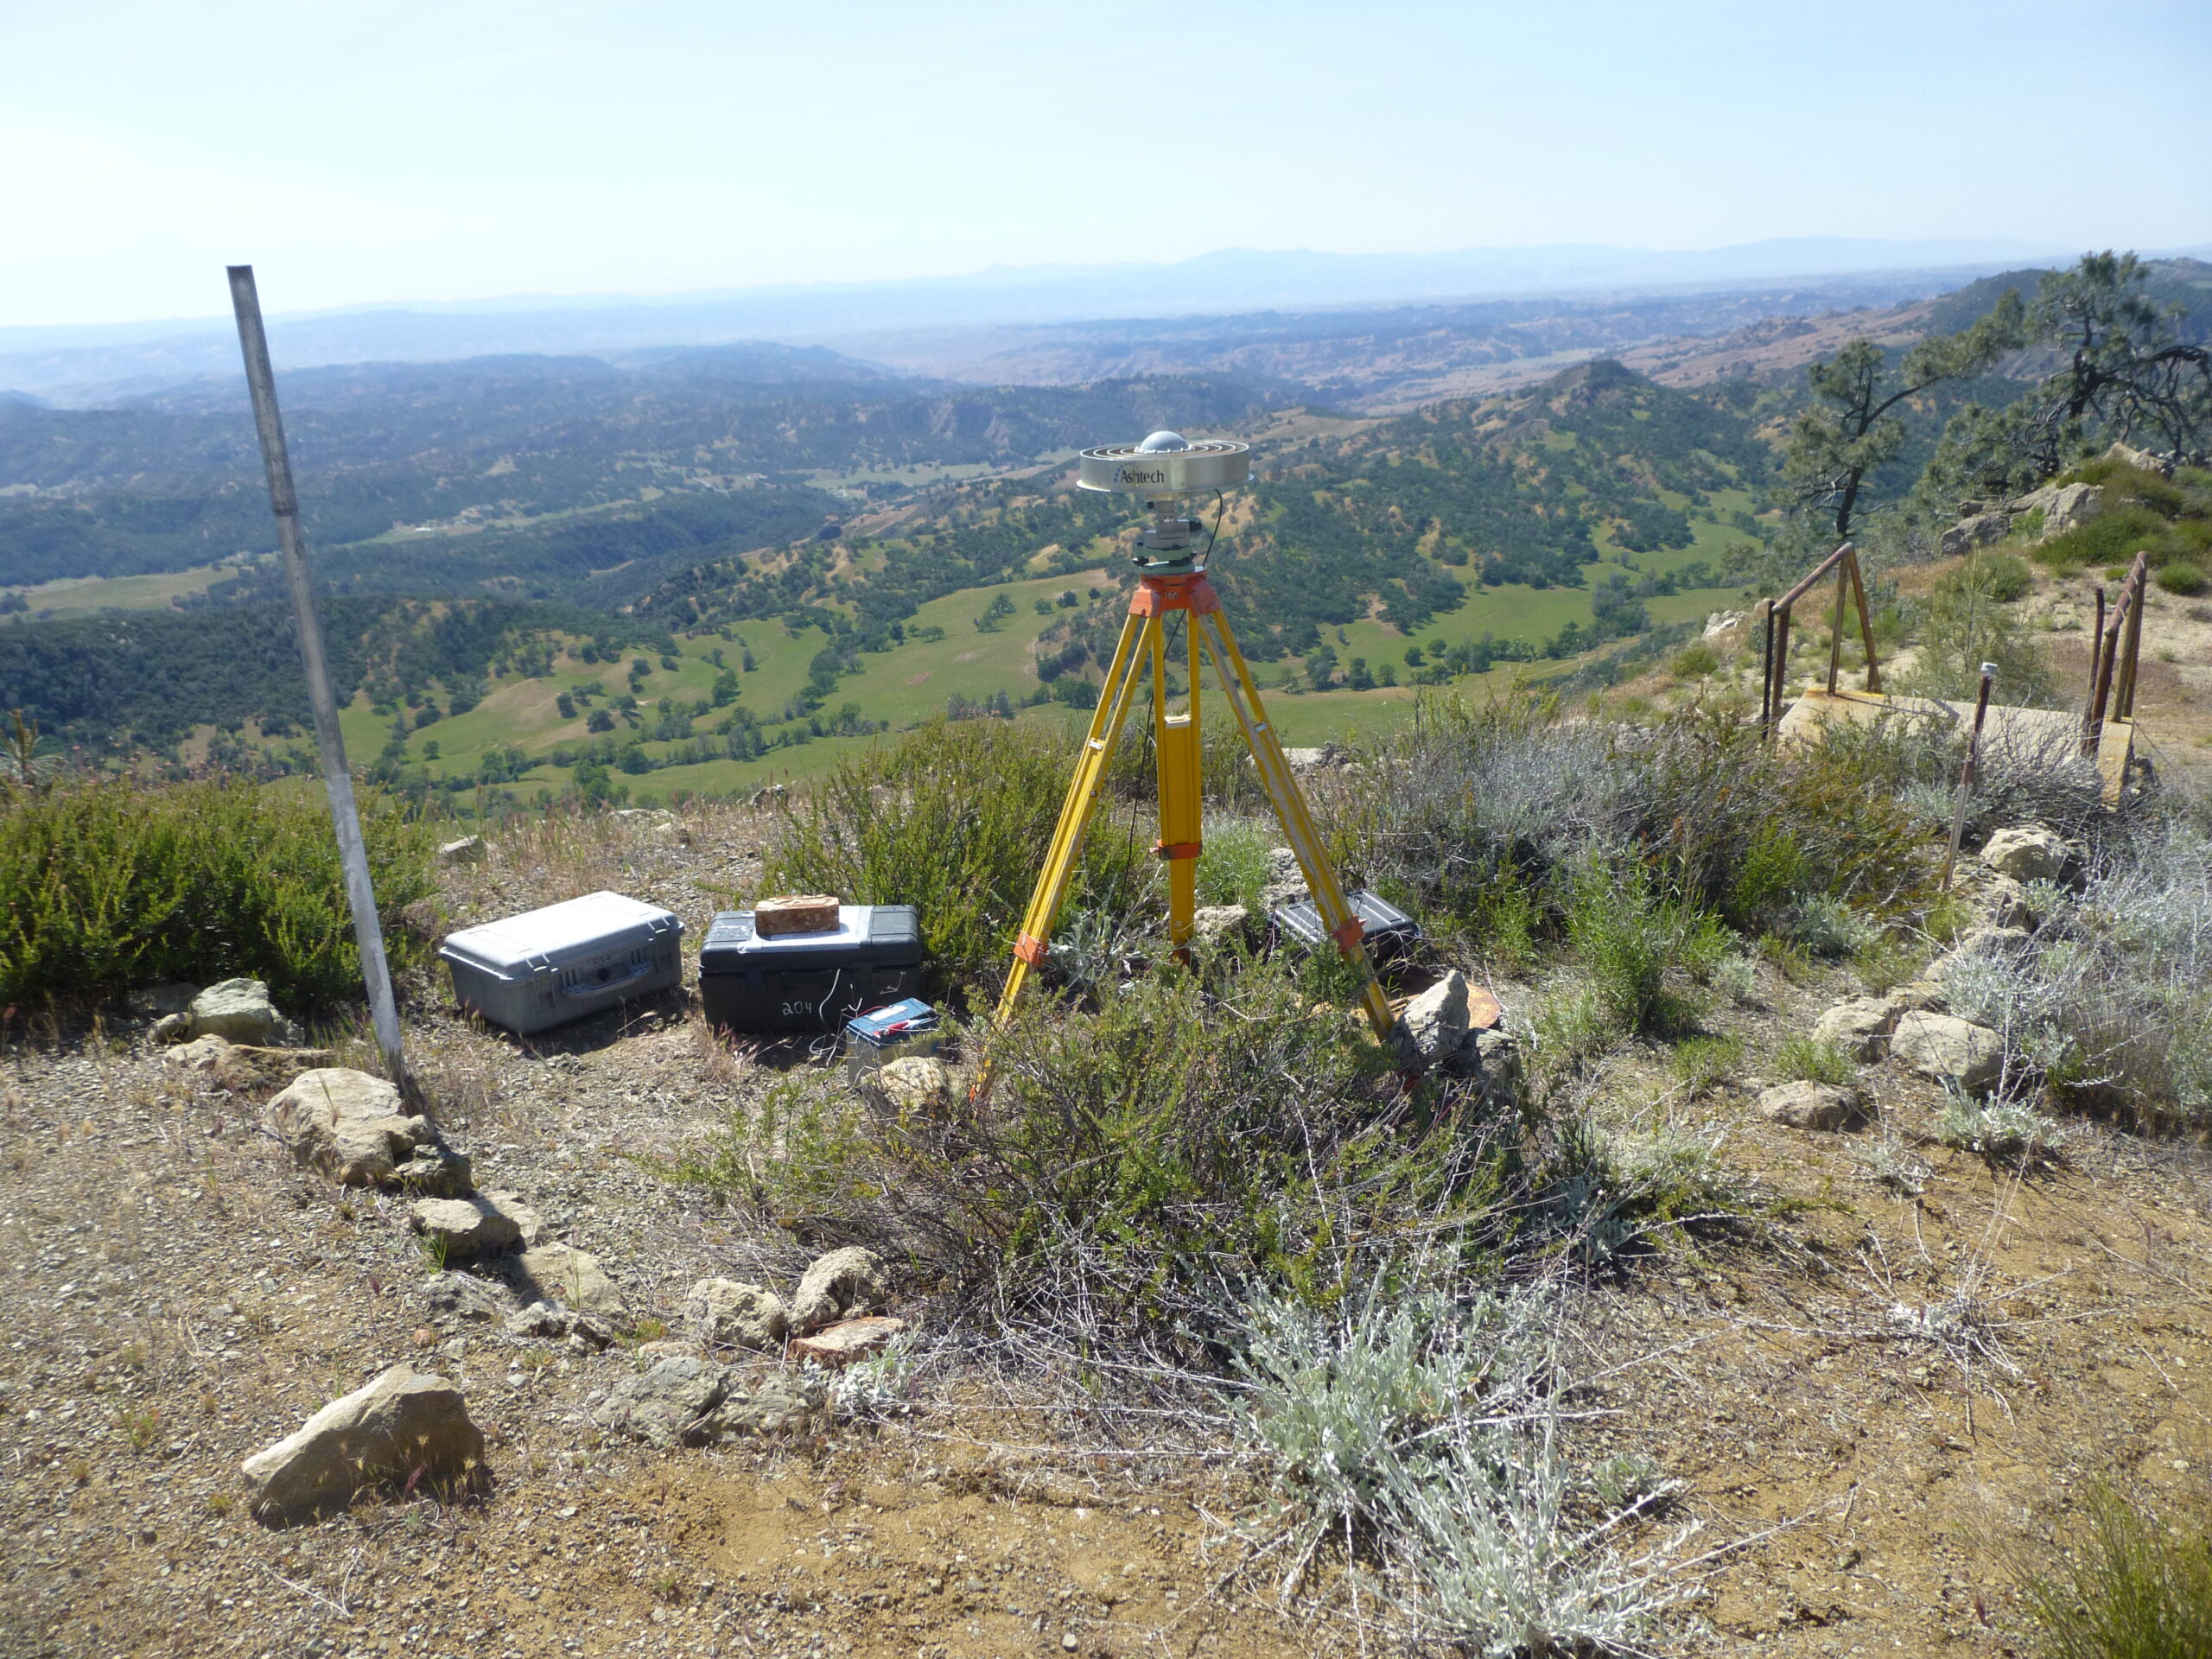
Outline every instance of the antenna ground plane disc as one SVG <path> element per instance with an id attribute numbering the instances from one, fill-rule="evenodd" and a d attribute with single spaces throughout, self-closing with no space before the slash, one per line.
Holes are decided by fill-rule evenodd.
<path id="1" fill-rule="evenodd" d="M 1077 481 L 1083 489 L 1157 497 L 1223 490 L 1246 483 L 1249 475 L 1249 446 L 1241 442 L 1216 440 L 1186 442 L 1176 438 L 1173 448 L 1158 442 L 1174 435 L 1159 433 L 1141 445 L 1119 445 L 1085 449 L 1080 453 Z"/>

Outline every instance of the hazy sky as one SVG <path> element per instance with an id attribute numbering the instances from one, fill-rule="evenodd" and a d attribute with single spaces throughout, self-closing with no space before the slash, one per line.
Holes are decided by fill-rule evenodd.
<path id="1" fill-rule="evenodd" d="M 992 264 L 1173 259 L 1225 246 L 1406 252 L 1571 241 L 1689 249 L 1777 236 L 2018 237 L 2067 247 L 2212 241 L 2212 6 L 2201 0 L 1859 0 L 1852 5 L 1669 0 L 1238 4 L 689 3 L 681 0 L 0 0 L 0 325 L 220 314 L 226 262 L 253 261 L 270 310 L 525 293 L 652 292 L 963 271 Z"/>

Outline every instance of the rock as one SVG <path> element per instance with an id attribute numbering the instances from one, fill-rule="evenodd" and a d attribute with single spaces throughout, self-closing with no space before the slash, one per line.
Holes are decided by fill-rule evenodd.
<path id="1" fill-rule="evenodd" d="M 482 862 L 488 856 L 488 847 L 482 836 L 472 835 L 442 843 L 437 849 L 435 855 L 438 863 L 449 866 Z"/>
<path id="2" fill-rule="evenodd" d="M 465 1197 L 473 1190 L 468 1158 L 449 1147 L 425 1117 L 405 1114 L 397 1087 L 384 1080 L 349 1068 L 321 1067 L 303 1071 L 269 1104 L 270 1125 L 300 1165 L 315 1168 L 346 1185 L 383 1187 L 436 1196 Z"/>
<path id="3" fill-rule="evenodd" d="M 1898 1015 L 1910 1012 L 1943 1012 L 1948 1005 L 1942 986 L 1936 982 L 1923 978 L 1893 988 L 1883 999 L 1885 1005 Z"/>
<path id="4" fill-rule="evenodd" d="M 816 1260 L 804 1274 L 788 1313 L 789 1329 L 805 1336 L 846 1318 L 886 1313 L 891 1298 L 883 1259 L 863 1247 L 849 1247 L 830 1252 Z"/>
<path id="5" fill-rule="evenodd" d="M 518 1229 L 522 1244 L 526 1247 L 537 1245 L 543 1230 L 542 1217 L 515 1191 L 503 1188 L 489 1191 L 482 1195 L 513 1222 Z"/>
<path id="6" fill-rule="evenodd" d="M 1991 836 L 1980 854 L 1983 863 L 1993 871 L 2018 881 L 2056 880 L 2063 872 L 2068 856 L 2065 843 L 2057 835 L 2039 824 L 2002 828 Z"/>
<path id="7" fill-rule="evenodd" d="M 1817 1019 L 1813 1034 L 1815 1040 L 1828 1045 L 1861 1062 L 1878 1060 L 1886 1050 L 1889 1037 L 1902 1011 L 1885 998 L 1855 998 L 1828 1008 Z"/>
<path id="8" fill-rule="evenodd" d="M 1890 1054 L 1923 1077 L 1955 1085 L 1971 1094 L 1984 1094 L 1998 1082 L 2002 1073 L 2005 1046 L 1997 1032 L 1949 1015 L 1912 1011 L 1901 1016 L 1891 1038 Z"/>
<path id="9" fill-rule="evenodd" d="M 154 1020 L 149 1029 L 149 1038 L 157 1046 L 182 1044 L 190 1036 L 190 1020 L 188 1013 L 178 1013 L 162 1016 Z"/>
<path id="10" fill-rule="evenodd" d="M 1438 982 L 1413 998 L 1407 1005 L 1392 1035 L 1401 1061 L 1408 1070 L 1426 1071 L 1455 1053 L 1469 1030 L 1469 990 L 1463 974 L 1454 968 Z"/>
<path id="11" fill-rule="evenodd" d="M 307 1071 L 327 1066 L 334 1057 L 330 1051 L 251 1046 L 234 1044 L 219 1036 L 207 1035 L 170 1048 L 163 1056 L 164 1063 L 195 1072 L 214 1085 L 238 1092 L 262 1092 L 282 1087 Z"/>
<path id="12" fill-rule="evenodd" d="M 1924 969 L 1922 979 L 1940 988 L 1961 965 L 1978 958 L 2003 954 L 2025 944 L 2031 936 L 2020 927 L 1996 927 L 1985 925 L 1971 928 L 1955 941 L 1953 947 Z"/>
<path id="13" fill-rule="evenodd" d="M 504 1286 L 462 1272 L 447 1271 L 432 1275 L 422 1287 L 425 1306 L 429 1313 L 486 1323 L 504 1323 L 513 1311 L 511 1296 Z"/>
<path id="14" fill-rule="evenodd" d="M 639 1344 L 633 1351 L 639 1359 L 651 1363 L 663 1359 L 677 1357 L 706 1358 L 705 1351 L 699 1343 L 687 1339 L 666 1338 Z"/>
<path id="15" fill-rule="evenodd" d="M 893 1338 L 907 1328 L 905 1320 L 886 1317 L 869 1317 L 841 1321 L 810 1335 L 795 1338 L 787 1345 L 787 1357 L 795 1360 L 808 1360 L 832 1370 L 840 1369 L 855 1360 L 887 1348 Z"/>
<path id="16" fill-rule="evenodd" d="M 279 1045 L 287 1027 L 270 999 L 266 985 L 257 979 L 234 978 L 205 988 L 192 1001 L 188 1012 L 194 1036 L 216 1035 L 238 1045 L 268 1047 Z"/>
<path id="17" fill-rule="evenodd" d="M 683 1316 L 685 1327 L 697 1340 L 711 1344 L 771 1350 L 782 1341 L 789 1326 L 782 1300 L 763 1287 L 712 1277 L 696 1284 L 686 1300 Z"/>
<path id="18" fill-rule="evenodd" d="M 1850 1127 L 1863 1116 L 1860 1097 L 1853 1091 L 1813 1081 L 1798 1081 L 1767 1089 L 1758 1096 L 1755 1106 L 1764 1117 L 1782 1126 L 1802 1130 L 1836 1131 Z"/>
<path id="19" fill-rule="evenodd" d="M 721 1430 L 713 1415 L 729 1393 L 729 1372 L 713 1361 L 686 1356 L 661 1359 L 647 1370 L 620 1380 L 590 1414 L 601 1426 L 666 1449 L 680 1445 L 707 1445 Z"/>
<path id="20" fill-rule="evenodd" d="M 462 1393 L 446 1378 L 416 1373 L 404 1364 L 391 1367 L 364 1387 L 322 1408 L 296 1433 L 252 1456 L 243 1464 L 251 1512 L 264 1521 L 283 1522 L 344 1507 L 358 1489 L 392 1480 L 415 1483 L 468 1478 L 483 1456 L 484 1438 L 468 1417 Z"/>
<path id="21" fill-rule="evenodd" d="M 1345 757 L 1344 750 L 1338 744 L 1329 743 L 1315 747 L 1289 747 L 1283 750 L 1284 759 L 1294 773 L 1327 769 L 1342 764 Z"/>
<path id="22" fill-rule="evenodd" d="M 2044 516 L 2037 540 L 2044 543 L 2082 526 L 2103 513 L 2105 491 L 2101 485 L 2073 484 L 2049 488 L 2047 501 L 2040 501 Z M 2038 497 L 2047 493 L 2037 492 Z"/>
<path id="23" fill-rule="evenodd" d="M 546 1300 L 535 1300 L 506 1318 L 504 1327 L 507 1335 L 521 1338 L 564 1338 L 582 1351 L 595 1351 L 610 1346 L 616 1339 L 616 1331 L 599 1316 Z"/>
<path id="24" fill-rule="evenodd" d="M 445 1260 L 456 1261 L 498 1254 L 520 1244 L 523 1233 L 516 1220 L 487 1197 L 462 1198 L 425 1198 L 415 1202 L 410 1217 L 413 1230 L 435 1243 L 442 1243 Z"/>
<path id="25" fill-rule="evenodd" d="M 1198 907 L 1193 913 L 1193 936 L 1202 942 L 1211 944 L 1245 938 L 1249 932 L 1251 918 L 1249 911 L 1241 904 Z"/>
<path id="26" fill-rule="evenodd" d="M 1281 846 L 1269 849 L 1269 875 L 1259 895 L 1262 912 L 1271 913 L 1289 905 L 1304 901 L 1310 896 L 1294 849 Z"/>
<path id="27" fill-rule="evenodd" d="M 125 997 L 125 1007 L 134 1017 L 152 1020 L 188 1014 L 193 1002 L 200 993 L 200 987 L 184 982 L 166 982 L 135 989 Z"/>
<path id="28" fill-rule="evenodd" d="M 2172 459 L 2129 446 L 2122 442 L 2115 441 L 2106 449 L 2105 457 L 2168 479 L 2172 476 L 2175 463 Z"/>
<path id="29" fill-rule="evenodd" d="M 2008 876 L 1992 873 L 1983 883 L 1980 896 L 1990 925 L 1995 927 L 2031 929 L 2039 925 L 2043 917 L 2030 895 L 2030 891 L 2023 883 Z"/>
<path id="30" fill-rule="evenodd" d="M 950 1115 L 955 1095 L 950 1071 L 935 1057 L 910 1055 L 889 1061 L 874 1074 L 874 1085 L 892 1107 L 900 1111 L 941 1118 Z"/>
<path id="31" fill-rule="evenodd" d="M 749 1393 L 731 1387 L 709 1421 L 716 1438 L 741 1434 L 769 1436 L 803 1433 L 816 1426 L 824 1414 L 828 1394 L 818 1374 L 802 1370 L 770 1375 Z"/>
<path id="32" fill-rule="evenodd" d="M 1957 556 L 2003 540 L 2010 531 L 2011 517 L 2006 511 L 1984 512 L 1965 518 L 1943 532 L 1940 539 L 1940 552 L 1945 557 Z"/>
<path id="33" fill-rule="evenodd" d="M 544 1300 L 620 1319 L 627 1318 L 627 1304 L 594 1255 L 563 1244 L 546 1243 L 526 1249 L 506 1261 L 505 1270 L 510 1281 L 526 1300 Z"/>
<path id="34" fill-rule="evenodd" d="M 1707 641 L 1711 641 L 1739 627 L 1745 620 L 1742 612 L 1725 611 L 1709 613 L 1704 624 L 1701 638 Z"/>

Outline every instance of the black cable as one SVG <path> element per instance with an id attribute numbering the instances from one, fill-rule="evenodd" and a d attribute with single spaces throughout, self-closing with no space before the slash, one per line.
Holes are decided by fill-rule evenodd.
<path id="1" fill-rule="evenodd" d="M 1216 493 L 1217 499 L 1217 516 L 1205 548 L 1200 555 L 1198 563 L 1203 567 L 1209 559 L 1225 512 L 1223 491 L 1217 489 Z"/>

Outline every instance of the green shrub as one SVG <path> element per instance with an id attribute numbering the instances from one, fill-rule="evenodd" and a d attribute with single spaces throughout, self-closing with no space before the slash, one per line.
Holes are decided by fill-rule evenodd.
<path id="1" fill-rule="evenodd" d="M 1678 1044 L 1669 1056 L 1669 1070 L 1690 1096 L 1706 1094 L 1727 1078 L 1742 1061 L 1741 1042 L 1731 1037 L 1690 1038 Z"/>
<path id="2" fill-rule="evenodd" d="M 1851 1083 L 1854 1070 L 1849 1058 L 1832 1045 L 1802 1035 L 1786 1039 L 1777 1051 L 1774 1065 L 1777 1074 L 1784 1081 L 1812 1081 L 1840 1087 Z"/>
<path id="3" fill-rule="evenodd" d="M 2090 1494 L 2088 1534 L 2044 1561 L 2016 1558 L 2013 1571 L 2045 1659 L 2212 1659 L 2212 1535 L 2200 1520 L 2169 1524 L 2154 1511 L 2101 1484 Z"/>
<path id="4" fill-rule="evenodd" d="M 1719 657 L 1710 646 L 1699 643 L 1688 646 L 1675 654 L 1669 664 L 1669 671 L 1677 679 L 1697 679 L 1711 676 L 1719 668 Z"/>
<path id="5" fill-rule="evenodd" d="M 0 795 L 0 1002 L 51 994 L 98 994 L 171 978 L 207 982 L 236 975 L 264 979 L 278 1001 L 312 1007 L 360 993 L 361 972 L 329 814 L 321 799 L 223 779 L 155 788 L 118 779 Z M 397 972 L 421 960 L 425 942 L 393 925 L 399 910 L 431 892 L 432 829 L 405 822 L 397 807 L 372 796 L 362 813 L 372 879 L 385 921 L 387 950 Z"/>
<path id="6" fill-rule="evenodd" d="M 1390 1254 L 1400 1222 L 1444 1230 L 1459 1217 L 1470 1247 L 1499 1248 L 1512 1232 L 1511 1206 L 1494 1201 L 1518 1126 L 1493 1124 L 1476 1103 L 1439 1113 L 1427 1133 L 1394 1078 L 1394 1059 L 1345 1014 L 1316 1015 L 1313 987 L 1281 963 L 1251 964 L 1216 994 L 1170 963 L 1091 1010 L 1034 997 L 988 1039 L 996 1079 L 987 1103 L 938 1118 L 906 1114 L 850 1092 L 836 1074 L 809 1074 L 785 1083 L 681 1172 L 780 1216 L 805 1215 L 812 1237 L 906 1253 L 948 1290 L 986 1304 L 985 1317 L 1058 1332 L 1093 1356 L 1162 1342 L 1181 1344 L 1186 1363 L 1212 1363 L 1187 1345 L 1209 1339 L 1246 1287 L 1324 1304 Z"/>
<path id="7" fill-rule="evenodd" d="M 1270 849 L 1276 842 L 1271 825 L 1249 820 L 1228 819 L 1206 823 L 1195 876 L 1198 903 L 1211 906 L 1240 904 L 1256 910 L 1261 891 L 1270 876 Z"/>
<path id="8" fill-rule="evenodd" d="M 1654 898 L 1648 878 L 1637 867 L 1617 874 L 1592 864 L 1577 875 L 1573 885 L 1567 918 L 1567 936 L 1590 978 L 1605 1017 L 1625 1034 L 1667 1035 L 1694 1022 L 1697 1001 L 1668 982 L 1670 968 L 1702 983 L 1727 950 L 1727 937 L 1716 918 L 1680 903 Z"/>
<path id="9" fill-rule="evenodd" d="M 2168 540 L 2167 520 L 2153 509 L 2141 505 L 2123 505 L 2035 548 L 2034 556 L 2046 564 L 2099 565 L 2128 563 L 2139 550 L 2164 547 Z"/>
<path id="10" fill-rule="evenodd" d="M 1979 561 L 1984 589 L 1991 598 L 2000 603 L 2012 603 L 2025 597 L 2033 591 L 2033 578 L 2026 564 L 2021 559 L 2008 554 L 1993 553 L 1983 555 Z"/>
<path id="11" fill-rule="evenodd" d="M 1077 744 L 1046 724 L 976 720 L 936 723 L 846 760 L 795 803 L 779 825 L 763 870 L 766 889 L 834 893 L 852 904 L 914 904 L 918 911 L 933 995 L 963 997 L 1003 969 L 1046 854 L 1076 760 Z M 1093 817 L 1062 918 L 1089 909 L 1116 917 L 1133 912 L 1156 891 L 1156 862 L 1147 853 L 1157 824 L 1151 808 L 1103 800 Z"/>
<path id="12" fill-rule="evenodd" d="M 1999 591 L 2004 577 L 1993 574 L 1993 560 L 1972 560 L 1940 577 L 1926 599 L 1911 608 L 1917 655 L 1910 669 L 1898 677 L 1893 690 L 1904 695 L 1940 698 L 1972 697 L 1979 685 L 1980 663 L 1994 662 L 2005 702 L 2018 706 L 2045 706 L 2056 693 L 2045 658 L 2031 633 L 2006 607 Z"/>
<path id="13" fill-rule="evenodd" d="M 2157 572 L 2155 579 L 2161 588 L 2179 596 L 2194 596 L 2204 593 L 2212 583 L 2202 567 L 2196 563 L 2181 559 L 2163 565 Z"/>

